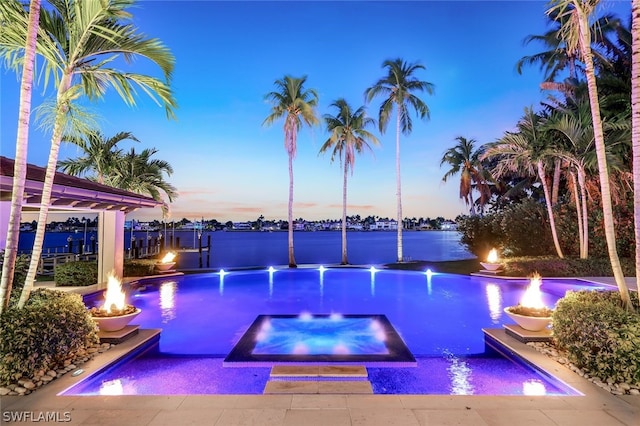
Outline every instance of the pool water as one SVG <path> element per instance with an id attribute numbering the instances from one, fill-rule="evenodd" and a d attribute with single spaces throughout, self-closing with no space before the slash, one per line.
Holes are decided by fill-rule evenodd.
<path id="1" fill-rule="evenodd" d="M 513 322 L 502 312 L 505 307 L 517 304 L 528 284 L 527 280 L 503 280 L 447 274 L 428 274 L 420 272 L 342 268 L 320 270 L 313 268 L 298 268 L 297 270 L 249 271 L 201 274 L 157 281 L 128 294 L 129 302 L 143 310 L 135 322 L 143 328 L 162 328 L 158 351 L 131 359 L 64 393 L 73 395 L 107 393 L 134 394 L 209 393 L 262 393 L 270 368 L 260 367 L 235 368 L 222 366 L 224 358 L 232 350 L 259 315 L 312 315 L 316 314 L 385 315 L 417 360 L 417 367 L 367 367 L 374 393 L 482 394 L 572 394 L 570 388 L 549 379 L 533 368 L 499 353 L 486 345 L 482 328 L 498 328 Z M 543 301 L 550 307 L 569 290 L 600 287 L 575 280 L 542 280 Z"/>

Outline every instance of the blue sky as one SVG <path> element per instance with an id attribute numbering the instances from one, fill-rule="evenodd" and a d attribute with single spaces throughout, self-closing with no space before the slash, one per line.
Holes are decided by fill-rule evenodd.
<path id="1" fill-rule="evenodd" d="M 273 82 L 287 74 L 294 76 L 307 75 L 307 85 L 319 93 L 318 114 L 334 113 L 328 106 L 338 97 L 345 97 L 355 108 L 364 104 L 364 90 L 385 74 L 381 62 L 399 57 L 426 66 L 417 76 L 435 85 L 435 94 L 422 96 L 432 112 L 430 121 L 420 121 L 415 117 L 412 135 L 401 137 L 402 184 L 404 217 L 454 217 L 468 210 L 458 196 L 458 180 L 441 183 L 447 168 L 440 168 L 440 160 L 457 136 L 476 139 L 479 144 L 493 141 L 513 128 L 526 106 L 536 106 L 547 96 L 538 89 L 542 76 L 536 67 L 527 68 L 520 76 L 514 66 L 521 57 L 542 51 L 542 45 L 522 43 L 526 36 L 546 32 L 545 1 L 413 1 L 409 2 L 363 1 L 318 2 L 302 1 L 140 1 L 132 11 L 135 25 L 148 36 L 160 38 L 176 56 L 176 68 L 172 84 L 179 106 L 176 120 L 167 120 L 163 109 L 141 94 L 137 107 L 129 108 L 113 93 L 90 107 L 98 114 L 101 131 L 109 136 L 121 131 L 131 131 L 142 143 L 122 143 L 121 148 L 158 148 L 157 158 L 169 161 L 175 172 L 168 179 L 181 194 L 171 206 L 171 219 L 255 220 L 261 213 L 268 219 L 286 219 L 288 195 L 287 155 L 283 145 L 282 121 L 267 128 L 261 125 L 271 108 L 263 96 L 274 89 Z M 336 219 L 341 216 L 342 172 L 338 162 L 330 163 L 330 155 L 317 155 L 328 135 L 323 127 L 301 129 L 298 138 L 298 152 L 294 164 L 295 183 L 294 216 L 311 220 Z M 353 176 L 349 176 L 348 215 L 395 217 L 395 129 L 393 121 L 384 135 L 377 134 L 382 146 L 357 158 Z M 15 147 L 19 80 L 12 72 L 1 70 L 0 154 L 14 157 Z M 28 160 L 34 164 L 46 166 L 50 135 L 31 126 Z M 630 13 L 630 1 L 604 1 L 602 8 L 627 20 Z M 162 219 L 160 210 L 141 210 L 130 215 L 139 219 Z M 33 107 L 52 95 L 36 84 Z M 75 147 L 63 144 L 60 159 L 81 155 Z M 136 63 L 136 71 L 157 72 L 143 61 Z M 380 100 L 376 99 L 367 108 L 376 119 Z"/>

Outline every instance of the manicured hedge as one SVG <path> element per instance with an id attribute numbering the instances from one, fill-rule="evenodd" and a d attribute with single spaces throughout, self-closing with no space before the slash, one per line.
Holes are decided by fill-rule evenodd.
<path id="1" fill-rule="evenodd" d="M 568 352 L 570 361 L 577 366 L 586 370 L 591 376 L 599 378 L 602 382 L 608 382 L 636 384 L 640 383 L 640 313 L 637 293 L 632 292 L 631 296 L 634 304 L 634 311 L 623 310 L 619 293 L 614 291 L 600 292 L 583 290 L 576 292 L 568 292 L 566 296 L 558 301 L 553 316 L 553 332 L 557 345 Z"/>
<path id="2" fill-rule="evenodd" d="M 125 260 L 123 268 L 123 276 L 128 277 L 139 277 L 143 276 L 154 275 L 154 266 L 157 260 L 149 259 L 136 259 L 134 260 Z"/>
<path id="3" fill-rule="evenodd" d="M 57 290 L 37 289 L 31 293 L 30 297 L 23 309 L 13 307 L 3 312 L 0 318 L 0 376 L 0 383 L 10 383 L 22 377 L 31 378 L 40 370 L 48 371 L 60 369 L 66 360 L 73 359 L 77 352 L 98 343 L 95 323 L 85 306 L 80 295 Z"/>
<path id="4" fill-rule="evenodd" d="M 73 262 L 68 262 L 55 266 L 54 279 L 57 286 L 86 286 L 96 284 L 98 283 L 98 266 L 96 262 L 86 261 L 77 261 Z"/>

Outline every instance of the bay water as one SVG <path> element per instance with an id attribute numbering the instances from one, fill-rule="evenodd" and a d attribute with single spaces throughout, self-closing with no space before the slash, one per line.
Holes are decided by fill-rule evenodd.
<path id="1" fill-rule="evenodd" d="M 200 237 L 203 245 L 202 262 L 206 268 L 208 255 L 210 268 L 225 268 L 288 265 L 288 233 L 284 231 L 265 232 L 253 231 L 205 231 Z M 406 260 L 444 261 L 476 258 L 460 244 L 460 234 L 455 231 L 403 231 L 403 254 Z M 395 262 L 397 254 L 395 231 L 352 231 L 347 233 L 348 263 L 356 265 L 371 265 Z M 294 233 L 294 254 L 297 264 L 338 264 L 341 260 L 341 233 L 337 231 L 300 231 Z M 92 241 L 98 243 L 95 231 L 89 230 L 86 234 L 82 231 L 76 232 L 48 232 L 45 237 L 43 254 L 68 252 L 69 241 L 75 253 L 84 242 L 87 251 L 91 251 Z M 175 246 L 185 249 L 193 249 L 199 246 L 198 234 L 192 231 L 174 231 L 162 232 L 165 244 L 172 240 Z M 124 237 L 125 251 L 128 253 L 132 240 L 143 241 L 143 245 L 158 243 L 160 233 L 156 231 L 125 231 Z M 197 251 L 179 251 L 177 260 L 179 269 L 199 268 L 200 255 Z M 21 232 L 19 246 L 19 252 L 30 252 L 33 244 L 35 232 Z M 209 239 L 211 243 L 210 251 L 206 253 Z"/>

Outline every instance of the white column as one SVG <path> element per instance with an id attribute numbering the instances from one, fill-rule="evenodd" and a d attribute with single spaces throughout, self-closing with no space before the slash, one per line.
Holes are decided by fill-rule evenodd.
<path id="1" fill-rule="evenodd" d="M 1 201 L 0 204 L 0 250 L 5 250 L 7 243 L 7 238 L 8 228 L 11 206 L 11 200 L 7 201 Z"/>
<path id="2" fill-rule="evenodd" d="M 121 278 L 123 274 L 124 248 L 124 225 L 125 213 L 120 211 L 104 211 L 99 213 L 98 218 L 98 240 L 99 244 L 98 255 L 98 282 L 101 288 L 106 286 L 107 279 L 110 273 L 114 273 L 116 277 Z"/>

